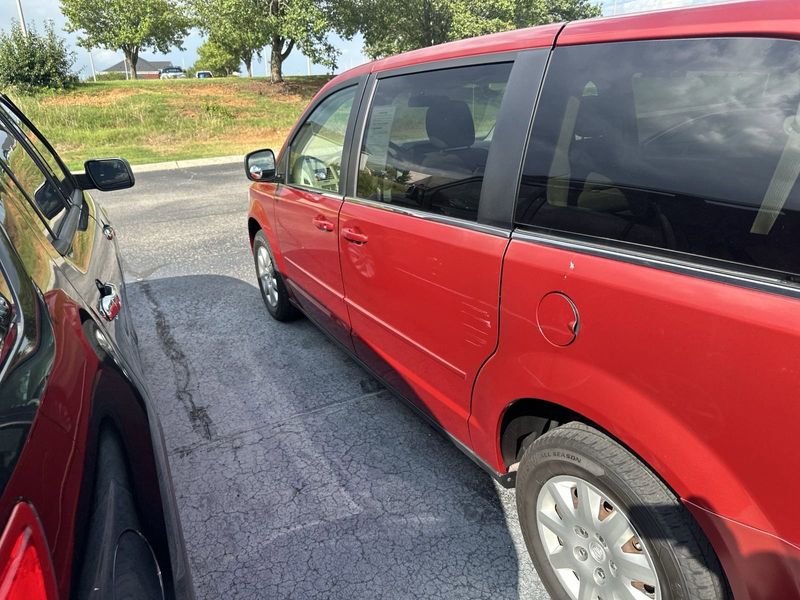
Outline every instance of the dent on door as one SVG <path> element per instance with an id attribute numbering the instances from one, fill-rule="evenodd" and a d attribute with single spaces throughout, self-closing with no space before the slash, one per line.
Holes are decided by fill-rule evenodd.
<path id="1" fill-rule="evenodd" d="M 359 356 L 396 388 L 459 440 L 468 441 L 467 427 L 472 383 L 480 366 L 493 349 L 496 340 L 501 260 L 508 239 L 347 201 L 340 214 L 340 246 L 342 270 L 354 341 Z"/>

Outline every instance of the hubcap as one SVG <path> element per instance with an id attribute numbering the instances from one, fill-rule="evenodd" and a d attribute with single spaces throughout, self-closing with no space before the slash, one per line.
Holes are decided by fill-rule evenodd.
<path id="1" fill-rule="evenodd" d="M 565 590 L 573 600 L 661 600 L 660 583 L 648 547 L 635 530 L 626 514 L 595 486 L 580 478 L 572 476 L 557 476 L 548 480 L 539 492 L 537 503 L 537 519 L 539 536 L 551 566 Z"/>
<path id="2" fill-rule="evenodd" d="M 272 260 L 268 251 L 264 246 L 259 246 L 257 250 L 257 274 L 261 288 L 270 306 L 274 308 L 278 303 L 278 284 L 276 274 Z"/>

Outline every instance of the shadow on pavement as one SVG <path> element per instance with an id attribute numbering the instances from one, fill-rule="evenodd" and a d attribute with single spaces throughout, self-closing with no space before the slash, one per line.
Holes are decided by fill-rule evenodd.
<path id="1" fill-rule="evenodd" d="M 256 286 L 231 277 L 204 275 L 133 282 L 127 286 L 149 388 L 159 410 L 170 451 L 174 478 L 199 598 L 547 598 L 521 545 L 511 493 L 497 488 L 490 478 L 401 402 L 392 396 L 306 320 L 283 325 L 269 319 Z"/>

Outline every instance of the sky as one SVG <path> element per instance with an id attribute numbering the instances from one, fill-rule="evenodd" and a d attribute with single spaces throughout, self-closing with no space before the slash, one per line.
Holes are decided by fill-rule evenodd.
<path id="1" fill-rule="evenodd" d="M 68 43 L 77 54 L 75 67 L 81 79 L 91 76 L 89 51 L 77 46 L 77 35 L 64 32 L 65 19 L 61 13 L 58 0 L 20 0 L 28 26 L 34 25 L 41 30 L 46 19 L 54 21 L 56 30 L 67 39 Z M 605 15 L 609 15 L 702 3 L 706 3 L 714 0 L 600 0 Z M 145 51 L 140 54 L 141 58 L 160 60 L 171 60 L 175 66 L 189 67 L 193 65 L 197 57 L 196 52 L 203 39 L 199 32 L 193 31 L 183 42 L 184 51 L 175 50 L 165 56 Z M 352 40 L 343 40 L 335 36 L 330 36 L 334 45 L 340 52 L 337 71 L 342 71 L 367 61 L 367 57 L 362 52 L 363 40 L 358 36 Z M 284 64 L 284 74 L 291 75 L 307 74 L 309 66 L 307 59 L 298 51 L 293 51 Z M 96 70 L 100 71 L 122 60 L 122 53 L 99 49 L 94 49 L 91 54 Z M 16 0 L 0 0 L 0 29 L 7 30 L 17 17 Z M 269 64 L 262 60 L 254 64 L 254 74 L 259 75 L 267 74 Z M 326 68 L 317 65 L 311 65 L 311 74 L 325 74 Z"/>

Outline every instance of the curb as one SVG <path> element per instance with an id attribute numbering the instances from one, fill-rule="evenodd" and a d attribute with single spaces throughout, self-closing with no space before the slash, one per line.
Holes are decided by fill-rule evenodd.
<path id="1" fill-rule="evenodd" d="M 193 159 L 136 165 L 131 166 L 134 174 L 179 169 L 187 169 L 197 167 L 216 165 L 223 165 L 241 163 L 244 159 L 244 155 L 231 155 L 211 158 Z"/>

